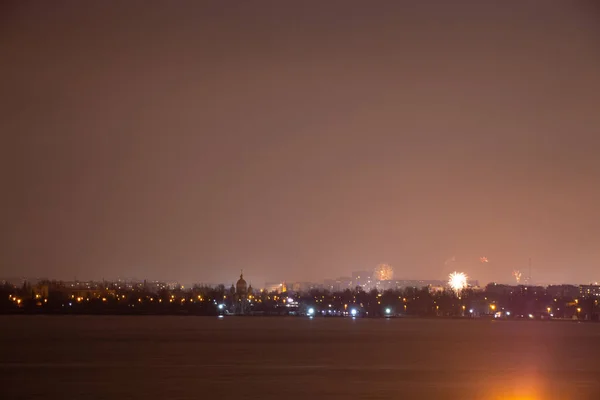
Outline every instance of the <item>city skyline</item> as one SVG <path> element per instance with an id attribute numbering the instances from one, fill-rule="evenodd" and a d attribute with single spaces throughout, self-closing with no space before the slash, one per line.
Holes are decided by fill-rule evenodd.
<path id="1" fill-rule="evenodd" d="M 252 269 L 235 267 L 220 269 L 222 278 L 208 279 L 198 276 L 188 279 L 166 274 L 147 276 L 139 276 L 124 274 L 109 276 L 99 274 L 76 276 L 52 276 L 41 274 L 27 276 L 22 274 L 6 275 L 0 276 L 0 279 L 53 279 L 65 281 L 98 281 L 105 280 L 109 281 L 124 280 L 140 281 L 147 280 L 169 282 L 224 284 L 228 283 L 237 272 L 247 270 L 252 274 Z M 470 260 L 462 262 L 454 256 L 446 260 L 440 274 L 435 275 L 427 275 L 419 274 L 421 268 L 398 268 L 392 265 L 395 280 L 445 280 L 449 273 L 457 271 L 466 273 L 471 278 L 482 281 L 478 276 L 487 274 L 485 268 L 498 268 L 495 262 L 490 263 L 486 256 L 475 260 Z M 519 269 L 503 266 L 499 267 L 501 279 L 486 281 L 490 283 L 513 284 L 526 284 L 530 281 L 545 285 L 552 284 L 570 284 L 599 282 L 596 272 L 591 274 L 589 280 L 577 280 L 573 278 L 569 278 L 567 273 L 567 280 L 549 279 L 543 270 L 543 266 L 532 265 L 530 260 L 520 265 Z M 375 274 L 374 269 L 379 265 L 390 265 L 386 263 L 381 263 L 371 266 L 365 266 L 352 270 L 341 271 L 340 275 L 327 275 L 315 276 L 308 279 L 298 279 L 293 271 L 283 274 L 275 274 L 268 276 L 255 275 L 254 279 L 261 284 L 267 282 L 320 282 L 327 280 L 349 277 L 356 272 L 371 271 L 371 276 Z M 515 274 L 519 274 L 520 279 L 516 280 Z M 481 259 L 487 260 L 483 263 Z"/>
<path id="2" fill-rule="evenodd" d="M 378 282 L 395 282 L 436 282 L 447 283 L 448 278 L 456 273 L 466 273 L 462 271 L 453 270 L 446 276 L 430 277 L 403 275 L 398 275 L 392 270 L 393 276 L 386 280 L 377 279 L 377 267 L 384 264 L 380 264 L 373 270 L 366 269 L 349 271 L 339 276 L 326 276 L 314 279 L 306 280 L 291 279 L 280 276 L 263 279 L 252 275 L 252 271 L 247 276 L 249 283 L 258 288 L 266 288 L 275 284 L 282 285 L 313 284 L 317 287 L 326 287 L 329 283 L 345 281 L 341 286 L 353 288 L 357 286 L 366 287 L 361 282 L 368 281 L 368 288 L 376 287 Z M 13 276 L 0 276 L 0 281 L 13 282 L 35 282 L 41 280 L 84 283 L 89 282 L 146 282 L 174 284 L 179 284 L 188 287 L 196 285 L 205 285 L 212 286 L 233 284 L 236 279 L 235 274 L 231 274 L 225 279 L 218 281 L 209 281 L 200 277 L 194 280 L 187 281 L 170 277 L 140 277 L 120 275 L 115 277 L 89 278 L 84 277 L 30 276 L 17 275 Z M 513 270 L 511 275 L 512 279 L 492 281 L 482 281 L 475 276 L 466 274 L 469 285 L 475 284 L 481 287 L 491 284 L 496 284 L 516 286 L 588 285 L 598 285 L 599 280 L 595 279 L 587 281 L 551 281 L 534 279 L 530 271 L 525 271 L 526 275 L 519 275 L 519 279 L 515 279 L 515 273 L 521 271 Z M 237 272 L 244 273 L 242 269 Z"/>

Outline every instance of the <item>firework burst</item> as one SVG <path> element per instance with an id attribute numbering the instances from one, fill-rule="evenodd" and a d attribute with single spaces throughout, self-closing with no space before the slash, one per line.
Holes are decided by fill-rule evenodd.
<path id="1" fill-rule="evenodd" d="M 375 268 L 373 277 L 374 276 L 376 280 L 392 280 L 393 278 L 393 269 L 390 265 L 386 264 L 380 264 Z"/>
<path id="2" fill-rule="evenodd" d="M 521 282 L 522 274 L 520 271 L 516 270 L 513 271 L 513 276 L 515 279 L 517 284 L 519 284 Z"/>
<path id="3" fill-rule="evenodd" d="M 463 290 L 467 288 L 468 284 L 468 278 L 466 274 L 461 272 L 454 272 L 449 275 L 448 286 L 456 293 L 457 297 Z"/>

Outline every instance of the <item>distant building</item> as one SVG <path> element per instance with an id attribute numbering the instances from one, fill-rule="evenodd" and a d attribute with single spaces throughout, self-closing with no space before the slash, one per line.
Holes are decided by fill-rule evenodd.
<path id="1" fill-rule="evenodd" d="M 400 289 L 413 288 L 420 289 L 431 286 L 446 286 L 448 282 L 440 280 L 409 280 L 403 279 L 405 280 L 396 280 L 395 283 L 396 283 L 395 288 Z"/>
<path id="2" fill-rule="evenodd" d="M 160 292 L 162 290 L 166 290 L 170 287 L 169 286 L 166 282 L 156 281 L 144 281 L 144 287 L 145 291 L 156 294 Z"/>
<path id="3" fill-rule="evenodd" d="M 352 278 L 350 277 L 339 277 L 336 281 L 336 283 L 339 288 L 339 290 L 353 289 L 352 284 Z"/>
<path id="4" fill-rule="evenodd" d="M 517 294 L 524 295 L 535 295 L 542 294 L 546 293 L 546 289 L 541 286 L 533 286 L 519 285 L 515 286 L 495 283 L 491 283 L 486 286 L 485 291 L 489 293 L 493 293 L 503 295 Z"/>
<path id="5" fill-rule="evenodd" d="M 243 315 L 249 311 L 248 303 L 249 301 L 249 297 L 252 293 L 252 287 L 247 285 L 247 283 L 243 277 L 243 273 L 241 273 L 240 277 L 235 286 L 231 285 L 230 293 L 233 298 L 234 313 Z"/>
<path id="6" fill-rule="evenodd" d="M 269 282 L 265 283 L 265 288 L 264 288 L 267 293 L 275 292 L 277 293 L 281 293 L 284 291 L 283 288 L 284 284 L 280 282 L 274 283 L 276 282 Z"/>
<path id="7" fill-rule="evenodd" d="M 352 272 L 352 286 L 355 287 L 360 286 L 363 290 L 368 291 L 372 289 L 373 285 L 372 275 L 372 271 L 368 271 L 356 271 Z"/>
<path id="8" fill-rule="evenodd" d="M 518 286 L 508 285 L 504 284 L 490 283 L 486 286 L 485 290 L 486 292 L 491 293 L 503 295 L 513 294 L 514 293 L 518 293 Z"/>
<path id="9" fill-rule="evenodd" d="M 351 277 L 341 277 L 334 280 L 332 279 L 328 279 L 324 280 L 323 289 L 334 292 L 341 291 L 348 289 L 353 289 L 353 281 Z"/>
<path id="10" fill-rule="evenodd" d="M 555 298 L 574 298 L 580 296 L 580 287 L 573 285 L 562 284 L 564 285 L 551 285 L 547 286 L 546 291 L 547 294 Z"/>
<path id="11" fill-rule="evenodd" d="M 587 297 L 600 297 L 600 285 L 580 285 L 579 290 L 580 288 L 579 292 L 580 296 Z"/>
<path id="12" fill-rule="evenodd" d="M 331 292 L 335 291 L 336 283 L 336 281 L 332 279 L 325 279 L 324 282 L 323 286 L 324 290 L 330 291 Z"/>
<path id="13" fill-rule="evenodd" d="M 376 281 L 375 288 L 380 292 L 387 290 L 392 290 L 397 288 L 397 281 L 391 280 L 378 280 L 380 281 Z"/>
<path id="14" fill-rule="evenodd" d="M 311 282 L 294 282 L 291 286 L 291 290 L 294 292 L 306 292 L 313 289 L 318 289 L 321 285 Z"/>
<path id="15" fill-rule="evenodd" d="M 48 298 L 50 290 L 50 283 L 39 283 L 34 287 L 34 291 L 33 289 L 35 295 L 44 298 Z"/>
<path id="16" fill-rule="evenodd" d="M 444 292 L 445 288 L 445 286 L 441 285 L 437 286 L 431 285 L 428 286 L 429 293 L 433 293 L 432 294 Z"/>

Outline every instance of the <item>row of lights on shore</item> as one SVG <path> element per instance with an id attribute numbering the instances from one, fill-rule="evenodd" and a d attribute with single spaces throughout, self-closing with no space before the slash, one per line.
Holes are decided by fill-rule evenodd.
<path id="1" fill-rule="evenodd" d="M 41 301 L 47 304 L 48 298 L 42 298 L 41 294 L 36 294 L 35 299 L 39 300 L 37 303 L 38 307 L 42 305 Z M 9 295 L 9 299 L 19 306 L 22 304 L 22 299 L 18 298 L 17 296 Z M 288 305 L 297 305 L 297 301 L 292 298 L 283 298 L 282 301 Z M 355 316 L 359 315 L 357 309 L 353 308 L 349 311 L 351 312 L 344 311 L 345 315 Z M 70 297 L 80 303 L 85 300 L 89 302 L 90 298 L 85 298 L 81 296 L 76 297 L 73 295 Z M 312 316 L 316 314 L 315 309 L 311 307 L 307 311 L 307 315 Z M 489 307 L 491 311 L 495 312 L 497 307 L 496 304 L 491 303 Z M 392 314 L 392 308 L 387 307 L 384 312 L 388 316 Z M 178 299 L 172 294 L 168 302 L 172 303 Z M 196 299 L 200 302 L 206 301 L 200 294 Z M 552 317 L 553 315 L 551 307 L 547 307 L 548 314 Z M 225 304 L 219 304 L 218 306 L 219 310 L 223 310 Z M 186 297 L 179 299 L 182 304 L 186 302 Z M 574 305 L 579 305 L 579 299 L 574 299 Z M 138 297 L 138 303 L 142 303 L 144 299 Z M 104 302 L 108 301 L 106 297 L 99 298 Z M 151 302 L 155 301 L 153 297 L 146 298 Z M 581 313 L 581 307 L 576 308 L 577 313 Z M 158 302 L 162 303 L 163 299 L 158 297 Z M 344 310 L 347 310 L 348 304 L 344 304 Z M 505 315 L 510 316 L 510 312 L 506 310 Z M 469 313 L 473 314 L 474 310 L 470 308 Z M 402 297 L 402 301 L 406 303 L 407 299 Z M 126 299 L 126 295 L 122 295 L 122 300 Z M 274 301 L 278 299 L 277 296 L 273 296 Z M 189 302 L 193 303 L 194 299 L 190 298 Z M 496 312 L 494 316 L 498 317 L 499 312 Z M 466 308 L 463 304 L 462 308 L 464 312 Z M 596 300 L 594 304 L 598 305 L 598 300 Z M 116 295 L 117 300 L 120 300 L 118 295 Z M 70 307 L 73 303 L 68 303 Z M 406 310 L 406 305 L 404 305 L 404 310 Z M 224 299 L 228 298 L 224 295 Z M 558 299 L 554 299 L 555 303 Z M 216 301 L 212 301 L 216 305 Z M 327 305 L 331 308 L 331 304 Z M 435 309 L 439 309 L 438 305 Z M 558 312 L 561 308 L 557 308 Z"/>
<path id="2" fill-rule="evenodd" d="M 307 315 L 310 317 L 317 315 L 315 309 L 311 307 L 307 311 Z M 354 308 L 352 308 L 348 314 L 353 317 L 356 317 L 358 314 L 358 310 Z M 389 315 L 388 316 L 392 314 L 392 311 L 389 307 L 385 309 L 385 315 Z"/>

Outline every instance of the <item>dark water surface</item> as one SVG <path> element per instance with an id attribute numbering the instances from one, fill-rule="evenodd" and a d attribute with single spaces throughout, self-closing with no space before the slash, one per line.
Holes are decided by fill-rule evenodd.
<path id="1" fill-rule="evenodd" d="M 193 399 L 211 398 L 294 399 L 535 399 L 600 399 L 600 324 L 559 322 L 465 320 L 337 319 L 210 317 L 0 316 L 0 399 Z"/>

